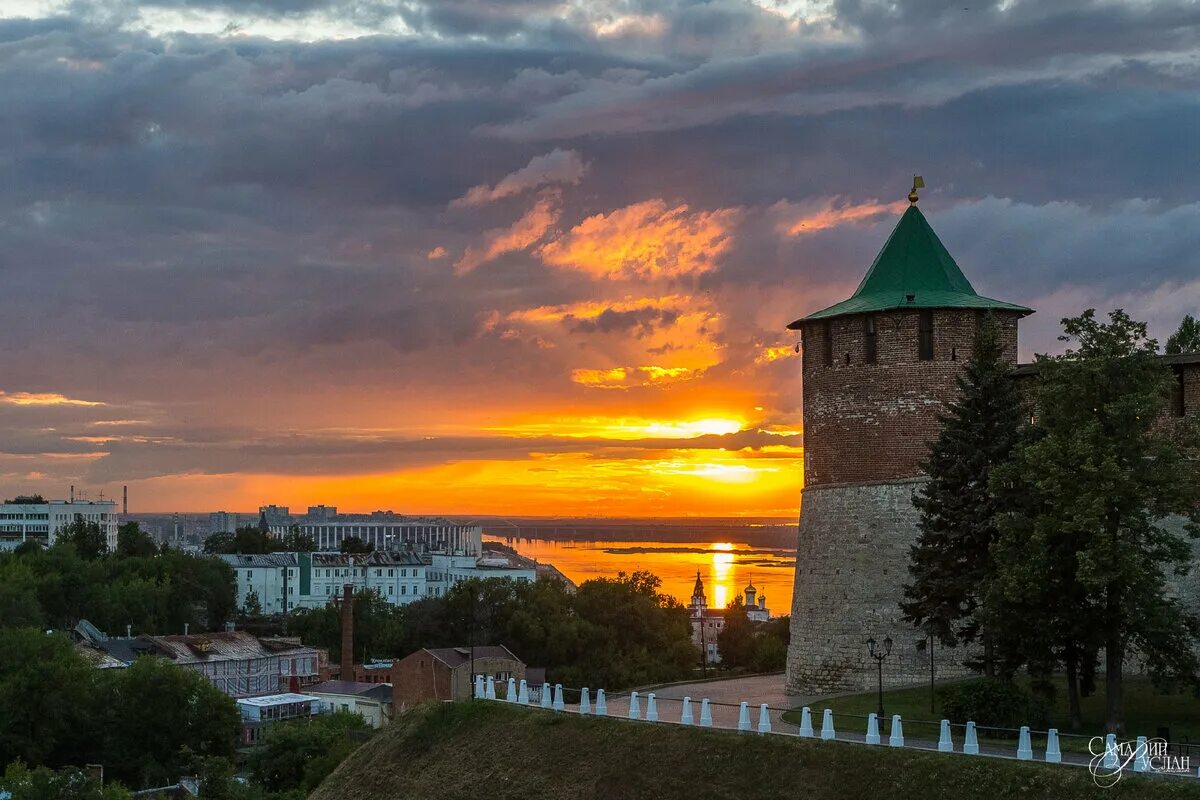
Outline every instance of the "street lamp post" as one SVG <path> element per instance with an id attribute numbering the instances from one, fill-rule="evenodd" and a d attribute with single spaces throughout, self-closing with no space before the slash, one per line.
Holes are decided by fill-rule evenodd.
<path id="1" fill-rule="evenodd" d="M 885 636 L 881 649 L 873 636 L 867 640 L 869 654 L 877 663 L 878 687 L 878 715 L 880 720 L 883 720 L 885 716 L 883 700 L 882 681 L 882 663 L 885 658 L 889 656 L 892 649 L 893 642 L 890 636 Z"/>

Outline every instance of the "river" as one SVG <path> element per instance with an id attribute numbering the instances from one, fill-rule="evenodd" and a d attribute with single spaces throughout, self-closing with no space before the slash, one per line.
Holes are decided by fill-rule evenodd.
<path id="1" fill-rule="evenodd" d="M 558 540 L 491 535 L 485 535 L 485 540 L 498 541 L 513 547 L 522 555 L 552 564 L 577 584 L 592 578 L 613 576 L 622 571 L 647 570 L 661 578 L 663 591 L 675 597 L 685 604 L 689 603 L 698 570 L 704 583 L 709 607 L 724 607 L 752 581 L 760 593 L 765 593 L 773 617 L 791 613 L 795 549 L 775 546 L 755 546 L 737 541 L 679 542 L 611 540 L 605 541 Z"/>

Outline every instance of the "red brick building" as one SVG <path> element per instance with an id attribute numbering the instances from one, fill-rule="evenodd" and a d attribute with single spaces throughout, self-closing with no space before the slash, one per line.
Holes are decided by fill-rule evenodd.
<path id="1" fill-rule="evenodd" d="M 519 682 L 526 677 L 526 665 L 504 646 L 476 646 L 472 657 L 472 650 L 465 647 L 424 649 L 416 651 L 393 665 L 393 703 L 398 712 L 421 702 L 435 700 L 466 700 L 471 696 L 474 673 L 496 678 L 497 692 L 504 693 L 509 676 Z"/>

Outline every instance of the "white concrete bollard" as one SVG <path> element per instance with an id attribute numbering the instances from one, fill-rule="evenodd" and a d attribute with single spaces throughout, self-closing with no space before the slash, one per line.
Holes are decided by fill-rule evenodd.
<path id="1" fill-rule="evenodd" d="M 751 725 L 748 707 L 748 703 L 744 702 L 740 702 L 737 730 L 740 732 L 747 732 L 751 730 Z"/>
<path id="2" fill-rule="evenodd" d="M 515 679 L 511 677 L 507 681 L 506 702 L 513 703 L 517 702 L 517 693 Z"/>
<path id="3" fill-rule="evenodd" d="M 1017 760 L 1032 760 L 1033 757 L 1031 743 L 1030 730 L 1028 726 L 1022 726 L 1020 729 L 1017 753 Z"/>
<path id="4" fill-rule="evenodd" d="M 970 755 L 979 755 L 979 747 L 977 739 L 976 724 L 972 721 L 966 722 L 966 729 L 962 753 Z"/>
<path id="5" fill-rule="evenodd" d="M 881 742 L 878 723 L 878 716 L 875 712 L 871 712 L 868 717 L 865 739 L 865 743 L 872 745 L 879 745 Z"/>
<path id="6" fill-rule="evenodd" d="M 494 676 L 489 675 L 486 679 L 486 683 L 485 698 L 488 700 L 495 700 L 497 699 L 495 687 L 495 681 Z"/>
<path id="7" fill-rule="evenodd" d="M 591 713 L 589 690 L 587 687 L 583 687 L 581 691 L 581 696 L 579 706 L 578 713 L 582 715 L 587 715 Z"/>
<path id="8" fill-rule="evenodd" d="M 954 747 L 951 732 L 951 728 L 949 720 L 943 719 L 940 724 L 940 730 L 938 746 L 939 752 L 954 752 Z"/>
<path id="9" fill-rule="evenodd" d="M 1106 735 L 1105 746 L 1105 751 L 1101 766 L 1106 769 L 1117 769 L 1119 766 L 1119 762 L 1115 734 L 1111 733 Z"/>
<path id="10" fill-rule="evenodd" d="M 553 703 L 553 710 L 558 711 L 563 711 L 565 707 L 563 696 L 563 689 L 562 684 L 556 684 L 554 688 Z"/>
<path id="11" fill-rule="evenodd" d="M 482 674 L 478 674 L 475 676 L 474 689 L 474 699 L 484 699 L 485 692 L 484 685 L 484 679 Z"/>
<path id="12" fill-rule="evenodd" d="M 811 712 L 809 707 L 805 706 L 802 709 L 799 735 L 803 737 L 813 737 L 814 735 L 812 724 Z"/>
<path id="13" fill-rule="evenodd" d="M 889 745 L 892 747 L 904 747 L 904 740 L 901 716 L 897 714 L 892 716 L 891 729 L 889 739 Z"/>
<path id="14" fill-rule="evenodd" d="M 1133 767 L 1133 772 L 1146 772 L 1150 770 L 1150 765 L 1147 753 L 1147 740 L 1145 736 L 1138 736 L 1136 742 L 1136 749 Z"/>
<path id="15" fill-rule="evenodd" d="M 701 703 L 700 722 L 700 727 L 713 727 L 713 722 L 711 713 L 710 702 L 708 698 L 703 698 Z"/>
<path id="16" fill-rule="evenodd" d="M 596 694 L 595 715 L 600 717 L 607 716 L 607 710 L 605 692 L 603 689 L 598 689 Z"/>
<path id="17" fill-rule="evenodd" d="M 636 720 L 640 719 L 640 705 L 638 692 L 634 691 L 630 695 L 630 699 L 628 713 L 628 718 L 632 720 Z"/>
<path id="18" fill-rule="evenodd" d="M 757 731 L 760 734 L 766 734 L 771 733 L 772 729 L 769 712 L 769 708 L 767 704 L 763 703 L 760 707 L 759 722 L 758 720 Z"/>
<path id="19" fill-rule="evenodd" d="M 680 722 L 683 725 L 690 726 L 694 724 L 693 713 L 691 705 L 691 698 L 688 696 L 684 696 L 682 703 L 682 708 Z"/>
<path id="20" fill-rule="evenodd" d="M 1061 763 L 1062 757 L 1059 743 L 1058 732 L 1056 728 L 1052 728 L 1048 730 L 1045 761 L 1049 763 Z"/>
<path id="21" fill-rule="evenodd" d="M 528 684 L 526 680 L 522 679 L 519 685 L 518 700 L 518 704 L 523 705 L 529 705 L 529 697 Z"/>
<path id="22" fill-rule="evenodd" d="M 552 691 L 552 686 L 548 683 L 543 683 L 540 693 L 540 707 L 546 709 L 552 708 L 552 699 L 551 695 Z"/>
<path id="23" fill-rule="evenodd" d="M 645 719 L 650 722 L 658 722 L 658 714 L 656 704 L 656 697 L 654 693 L 649 693 L 647 696 L 646 712 Z"/>
<path id="24" fill-rule="evenodd" d="M 833 722 L 833 714 L 831 709 L 823 709 L 822 725 L 820 733 L 820 738 L 824 740 L 831 740 L 835 739 L 835 734 Z"/>

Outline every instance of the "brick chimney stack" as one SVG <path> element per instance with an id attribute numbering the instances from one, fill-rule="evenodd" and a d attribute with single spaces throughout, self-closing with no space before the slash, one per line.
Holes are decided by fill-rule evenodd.
<path id="1" fill-rule="evenodd" d="M 343 594 L 341 606 L 341 651 L 340 668 L 341 672 L 340 679 L 344 681 L 353 680 L 353 584 L 345 584 L 343 588 Z"/>

